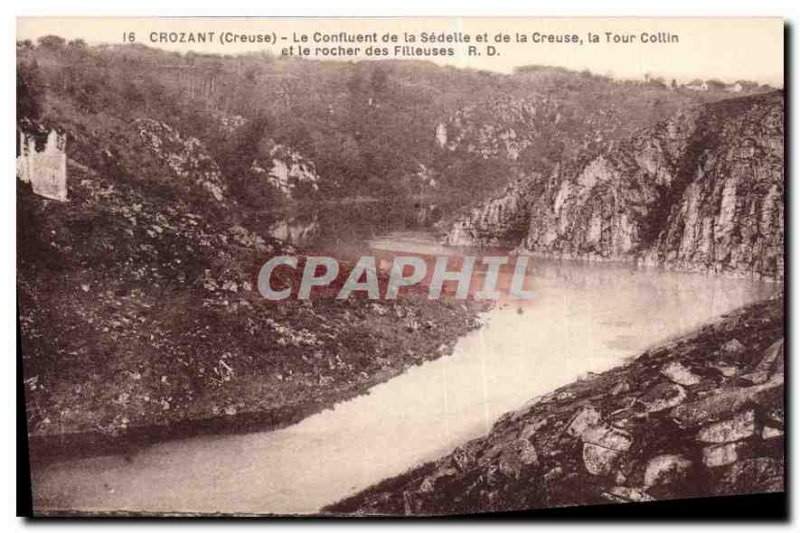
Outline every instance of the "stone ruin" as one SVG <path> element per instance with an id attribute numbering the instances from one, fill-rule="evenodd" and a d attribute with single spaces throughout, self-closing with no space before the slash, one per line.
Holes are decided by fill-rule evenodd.
<path id="1" fill-rule="evenodd" d="M 66 168 L 66 135 L 60 135 L 54 129 L 49 132 L 43 152 L 37 150 L 35 137 L 20 131 L 20 152 L 16 161 L 17 175 L 23 182 L 30 183 L 35 194 L 54 200 L 67 201 Z"/>

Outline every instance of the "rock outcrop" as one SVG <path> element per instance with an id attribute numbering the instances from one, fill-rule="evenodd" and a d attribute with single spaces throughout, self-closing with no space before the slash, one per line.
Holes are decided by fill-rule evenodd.
<path id="1" fill-rule="evenodd" d="M 463 444 L 447 456 L 379 484 L 326 509 L 332 513 L 371 515 L 436 515 L 531 509 L 576 505 L 649 501 L 676 498 L 783 491 L 784 487 L 784 355 L 782 299 L 778 298 L 740 309 L 688 335 L 648 351 L 626 365 L 561 388 L 499 418 L 488 435 Z"/>
<path id="2" fill-rule="evenodd" d="M 317 191 L 319 187 L 320 177 L 317 173 L 314 163 L 298 152 L 282 144 L 274 144 L 269 151 L 268 157 L 254 160 L 251 165 L 250 170 L 255 176 L 265 179 L 266 184 L 274 189 L 283 197 L 287 199 L 308 199 L 308 195 Z"/>
<path id="3" fill-rule="evenodd" d="M 575 259 L 637 261 L 650 265 L 779 279 L 783 277 L 784 187 L 783 164 L 784 150 L 783 93 L 772 93 L 693 107 L 591 156 L 584 155 L 558 165 L 543 179 L 537 175 L 528 178 L 530 185 L 512 187 L 455 221 L 449 236 L 451 242 L 483 244 L 502 242 L 536 254 Z M 526 220 L 529 226 L 520 240 L 508 232 L 508 220 Z"/>
<path id="4" fill-rule="evenodd" d="M 226 187 L 217 164 L 208 154 L 201 141 L 194 137 L 184 137 L 177 131 L 166 123 L 150 119 L 137 119 L 134 124 L 141 138 L 150 149 L 155 157 L 168 166 L 176 178 L 184 180 L 192 180 L 203 188 L 218 202 L 223 201 L 226 191 Z"/>
<path id="5" fill-rule="evenodd" d="M 518 242 L 526 235 L 530 219 L 530 208 L 534 195 L 534 188 L 540 177 L 536 176 L 519 179 L 512 182 L 499 193 L 479 207 L 473 208 L 468 215 L 460 217 L 454 221 L 444 239 L 447 244 L 458 246 L 469 246 L 477 242 L 483 245 L 502 245 L 509 242 Z"/>

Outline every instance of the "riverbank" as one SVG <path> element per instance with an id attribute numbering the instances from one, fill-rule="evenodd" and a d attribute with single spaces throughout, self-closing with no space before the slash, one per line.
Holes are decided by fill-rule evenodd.
<path id="1" fill-rule="evenodd" d="M 118 368 L 96 368 L 90 386 L 82 386 L 67 398 L 60 389 L 56 395 L 39 380 L 26 380 L 28 410 L 38 416 L 29 440 L 34 461 L 43 462 L 69 457 L 97 455 L 101 453 L 129 453 L 139 447 L 157 442 L 206 434 L 229 434 L 281 428 L 363 393 L 375 385 L 386 381 L 425 361 L 449 355 L 457 339 L 477 326 L 474 309 L 456 304 L 401 301 L 390 305 L 359 302 L 308 305 L 282 312 L 288 319 L 281 328 L 283 336 L 271 339 L 275 351 L 285 351 L 279 369 L 266 370 L 259 365 L 257 358 L 216 358 L 217 351 L 208 361 L 195 354 L 194 365 L 210 367 L 205 386 L 187 386 L 186 372 L 152 362 L 145 369 L 139 361 L 132 361 L 123 381 L 119 379 Z M 288 323 L 305 321 L 303 329 L 292 329 Z M 270 317 L 261 315 L 264 325 L 275 327 Z M 77 405 L 81 405 L 80 418 L 70 416 Z M 369 346 L 374 347 L 374 354 L 364 350 Z M 319 321 L 315 329 L 308 320 Z M 314 346 L 305 346 L 314 339 Z"/>
<path id="2" fill-rule="evenodd" d="M 478 325 L 476 309 L 452 302 L 434 302 L 413 298 L 388 303 L 324 300 L 283 302 L 280 306 L 263 300 L 255 289 L 254 278 L 262 257 L 277 254 L 303 255 L 295 248 L 234 223 L 228 213 L 210 211 L 199 217 L 196 207 L 147 195 L 125 182 L 112 182 L 89 170 L 74 168 L 69 203 L 43 201 L 23 187 L 17 192 L 18 296 L 26 416 L 32 461 L 37 464 L 61 457 L 121 451 L 165 439 L 208 433 L 240 432 L 281 427 L 364 392 L 422 362 L 449 354 L 457 339 Z"/>
<path id="3" fill-rule="evenodd" d="M 325 513 L 368 515 L 441 515 L 645 501 L 718 495 L 784 491 L 784 406 L 783 299 L 774 298 L 733 311 L 689 334 L 649 350 L 627 364 L 565 386 L 499 418 L 488 435 L 469 441 L 448 455 L 387 480 L 324 509 Z"/>
<path id="4" fill-rule="evenodd" d="M 217 357 L 220 351 L 195 352 L 192 371 L 206 374 L 206 382 L 189 384 L 186 369 L 151 361 L 147 366 L 136 360 L 127 361 L 129 368 L 120 380 L 119 369 L 126 361 L 117 361 L 113 367 L 95 367 L 89 386 L 76 387 L 69 397 L 61 387 L 55 395 L 44 379 L 26 379 L 27 410 L 37 416 L 29 440 L 33 461 L 42 463 L 77 456 L 92 456 L 104 453 L 128 453 L 155 442 L 207 434 L 229 434 L 282 428 L 358 395 L 426 361 L 449 355 L 457 339 L 478 325 L 474 308 L 459 304 L 413 300 L 387 304 L 362 301 L 289 304 L 293 309 L 253 311 L 249 320 L 263 320 L 266 331 L 261 332 L 272 345 L 271 350 L 262 339 L 259 349 L 273 352 L 273 368 L 264 368 L 258 357 Z M 80 418 L 73 415 L 77 406 L 81 406 Z"/>

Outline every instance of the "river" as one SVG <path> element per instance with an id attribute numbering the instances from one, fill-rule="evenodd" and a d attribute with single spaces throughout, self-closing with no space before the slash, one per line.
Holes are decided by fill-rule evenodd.
<path id="1" fill-rule="evenodd" d="M 486 432 L 500 415 L 590 372 L 603 371 L 661 341 L 684 332 L 737 307 L 760 299 L 775 291 L 775 285 L 705 275 L 639 269 L 628 266 L 533 260 L 529 283 L 537 297 L 523 304 L 501 304 L 483 315 L 484 326 L 461 338 L 451 356 L 422 364 L 364 394 L 281 430 L 234 435 L 205 436 L 159 443 L 127 455 L 65 460 L 33 472 L 34 504 L 37 509 L 69 509 L 85 511 L 213 512 L 234 513 L 314 513 L 319 509 L 379 481 L 447 453 L 462 442 Z M 443 252 L 429 236 L 416 232 L 398 232 L 368 238 L 371 250 Z"/>

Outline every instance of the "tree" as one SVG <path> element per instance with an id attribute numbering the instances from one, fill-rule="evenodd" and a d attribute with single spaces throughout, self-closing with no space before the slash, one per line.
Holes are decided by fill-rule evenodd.
<path id="1" fill-rule="evenodd" d="M 388 85 L 388 76 L 385 70 L 381 66 L 377 66 L 373 71 L 371 75 L 370 83 L 372 91 L 374 95 L 378 95 L 384 92 Z"/>
<path id="2" fill-rule="evenodd" d="M 38 39 L 38 44 L 42 47 L 46 49 L 56 50 L 60 50 L 64 48 L 66 41 L 61 37 L 54 35 L 47 35 Z"/>
<path id="3" fill-rule="evenodd" d="M 26 119 L 33 121 L 40 118 L 42 110 L 42 92 L 37 63 L 34 60 L 30 65 L 20 64 L 17 65 L 17 120 Z"/>

